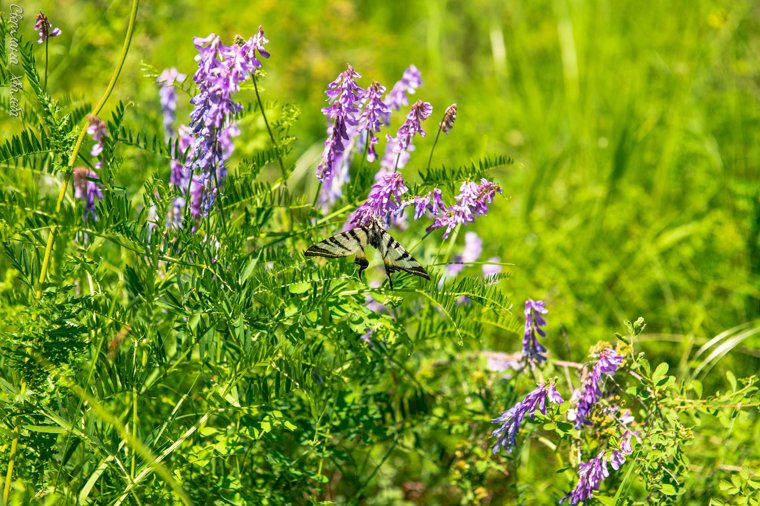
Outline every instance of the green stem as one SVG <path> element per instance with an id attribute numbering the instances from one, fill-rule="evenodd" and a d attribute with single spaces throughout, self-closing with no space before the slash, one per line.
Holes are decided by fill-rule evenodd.
<path id="1" fill-rule="evenodd" d="M 323 184 L 322 181 L 320 181 L 317 188 L 313 202 L 312 207 L 316 207 L 317 202 L 321 191 L 322 185 Z"/>
<path id="2" fill-rule="evenodd" d="M 134 31 L 139 2 L 139 0 L 133 0 L 127 31 L 119 60 L 106 89 L 101 99 L 90 113 L 96 116 L 103 108 L 114 88 L 124 64 Z M 60 213 L 67 188 L 88 127 L 86 123 L 82 128 L 69 158 L 62 185 L 56 203 L 54 214 L 57 218 Z M 55 236 L 58 226 L 54 223 L 51 227 L 48 237 L 36 291 L 37 301 L 42 297 L 42 285 L 46 277 Z"/>
<path id="3" fill-rule="evenodd" d="M 287 176 L 286 171 L 278 145 L 268 122 L 262 101 L 258 90 L 256 77 L 254 72 L 252 79 L 258 104 L 268 132 L 271 140 L 275 148 L 283 179 L 284 186 L 287 190 Z"/>
<path id="4" fill-rule="evenodd" d="M 277 153 L 277 158 L 281 169 L 281 173 L 283 181 L 283 185 L 286 193 L 288 192 L 287 179 L 287 174 L 279 147 L 271 128 L 267 118 L 257 85 L 255 71 L 252 75 L 252 79 L 256 96 L 260 111 L 271 140 Z M 285 216 L 288 218 L 289 223 L 287 227 L 292 231 L 294 219 L 292 208 L 288 208 L 288 212 Z"/>
<path id="5" fill-rule="evenodd" d="M 43 90 L 46 91 L 48 79 L 48 47 L 49 39 L 46 38 L 45 43 L 45 57 L 44 78 L 44 83 Z"/>
<path id="6" fill-rule="evenodd" d="M 132 433 L 135 438 L 138 437 L 137 433 L 138 411 L 138 394 L 137 387 L 133 385 L 132 394 L 133 411 L 132 414 Z M 130 478 L 133 482 L 135 478 L 136 460 L 136 452 L 132 450 L 130 472 Z"/>
<path id="7" fill-rule="evenodd" d="M 12 481 L 13 470 L 17 453 L 21 422 L 20 417 L 17 417 L 14 429 L 9 458 L 3 494 L 3 504 L 8 504 Z M 22 397 L 26 389 L 25 384 L 22 383 L 21 391 Z"/>
<path id="8" fill-rule="evenodd" d="M 433 154 L 436 146 L 439 139 L 442 128 L 442 124 L 439 124 L 439 128 L 433 145 L 431 149 L 427 166 L 428 171 L 429 170 L 431 166 Z"/>

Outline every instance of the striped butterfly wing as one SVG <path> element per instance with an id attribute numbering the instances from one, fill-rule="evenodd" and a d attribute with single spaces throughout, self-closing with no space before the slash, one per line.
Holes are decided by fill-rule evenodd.
<path id="1" fill-rule="evenodd" d="M 357 227 L 345 232 L 337 234 L 309 247 L 304 253 L 305 256 L 320 256 L 330 258 L 334 258 L 345 257 L 354 254 L 356 255 L 355 263 L 359 266 L 359 277 L 368 264 L 364 250 L 368 241 L 368 230 L 364 227 Z"/>
<path id="2" fill-rule="evenodd" d="M 430 278 L 428 274 L 421 264 L 397 241 L 387 232 L 383 231 L 380 240 L 380 245 L 379 249 L 383 257 L 386 271 L 390 280 L 390 274 L 400 270 L 422 277 L 429 280 Z"/>

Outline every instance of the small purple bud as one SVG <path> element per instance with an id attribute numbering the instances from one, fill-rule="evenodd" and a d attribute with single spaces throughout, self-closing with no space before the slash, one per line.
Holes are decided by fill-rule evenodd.
<path id="1" fill-rule="evenodd" d="M 44 13 L 40 11 L 35 19 L 34 31 L 35 29 L 38 33 L 39 37 L 38 42 L 40 44 L 52 37 L 57 37 L 63 32 L 58 28 L 54 28 Z"/>
<path id="2" fill-rule="evenodd" d="M 457 112 L 457 104 L 455 103 L 446 108 L 443 119 L 440 124 L 440 127 L 445 134 L 448 134 L 453 127 L 454 122 L 456 118 Z"/>

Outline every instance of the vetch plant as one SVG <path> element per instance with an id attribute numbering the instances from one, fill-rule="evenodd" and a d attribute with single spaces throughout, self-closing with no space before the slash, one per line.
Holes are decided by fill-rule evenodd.
<path id="1" fill-rule="evenodd" d="M 577 305 L 561 280 L 535 277 L 510 257 L 524 245 L 505 232 L 504 217 L 517 215 L 499 195 L 526 186 L 503 154 L 476 160 L 466 146 L 482 140 L 482 110 L 468 97 L 436 102 L 451 81 L 437 79 L 437 94 L 426 94 L 420 69 L 406 61 L 390 62 L 404 73 L 392 87 L 382 74 L 386 61 L 371 76 L 339 59 L 321 61 L 340 76 L 327 85 L 326 139 L 295 127 L 300 109 L 320 117 L 318 104 L 283 95 L 280 78 L 290 75 L 291 55 L 269 54 L 263 27 L 241 37 L 174 33 L 173 23 L 141 23 L 136 0 L 123 23 L 113 22 L 118 5 L 101 20 L 67 24 L 66 12 L 49 13 L 65 30 L 62 35 L 48 19 L 19 19 L 18 66 L 9 52 L 0 51 L 0 68 L 24 74 L 23 117 L 0 145 L 0 346 L 0 476 L 3 504 L 117 504 L 353 504 L 402 501 L 425 504 L 589 502 L 672 503 L 740 502 L 756 493 L 752 447 L 758 397 L 755 377 L 696 375 L 717 360 L 684 353 L 676 375 L 640 321 L 629 324 L 626 333 L 585 353 L 589 338 L 605 320 L 592 300 Z M 88 87 L 70 86 L 78 52 L 58 51 L 49 89 L 36 40 L 46 34 L 45 43 L 88 47 Z M 305 252 L 356 251 L 355 244 L 378 244 L 382 263 L 357 254 L 362 280 L 351 263 L 306 257 Z M 153 24 L 176 49 L 165 73 L 152 65 Z M 535 299 L 518 308 L 521 287 L 512 275 L 551 293 L 552 306 Z M 582 294 L 610 290 L 615 279 L 590 274 Z M 527 220 L 549 200 L 528 194 Z M 101 36 L 104 25 L 124 31 L 120 44 Z M 282 31 L 267 27 L 272 46 L 284 48 Z M 10 39 L 12 26 L 0 17 L 0 37 Z M 435 152 L 446 147 L 446 164 L 433 165 Z M 750 324 L 738 327 L 738 339 L 754 335 Z M 304 79 L 310 93 L 319 93 L 323 85 Z M 394 275 L 392 287 L 381 271 L 414 273 Z M 643 304 L 652 293 L 643 289 L 634 302 Z M 557 259 L 565 269 L 574 257 Z M 621 298 L 618 310 L 631 310 Z"/>

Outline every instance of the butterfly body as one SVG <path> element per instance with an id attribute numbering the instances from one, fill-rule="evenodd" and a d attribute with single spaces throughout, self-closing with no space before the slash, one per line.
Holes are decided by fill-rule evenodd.
<path id="1" fill-rule="evenodd" d="M 305 256 L 321 256 L 329 258 L 343 257 L 355 254 L 355 262 L 359 267 L 359 277 L 369 264 L 364 249 L 368 244 L 379 251 L 384 261 L 385 269 L 392 289 L 391 273 L 401 270 L 427 279 L 431 279 L 422 265 L 391 236 L 385 230 L 382 224 L 375 220 L 368 225 L 357 227 L 330 237 L 312 246 L 305 251 Z"/>

